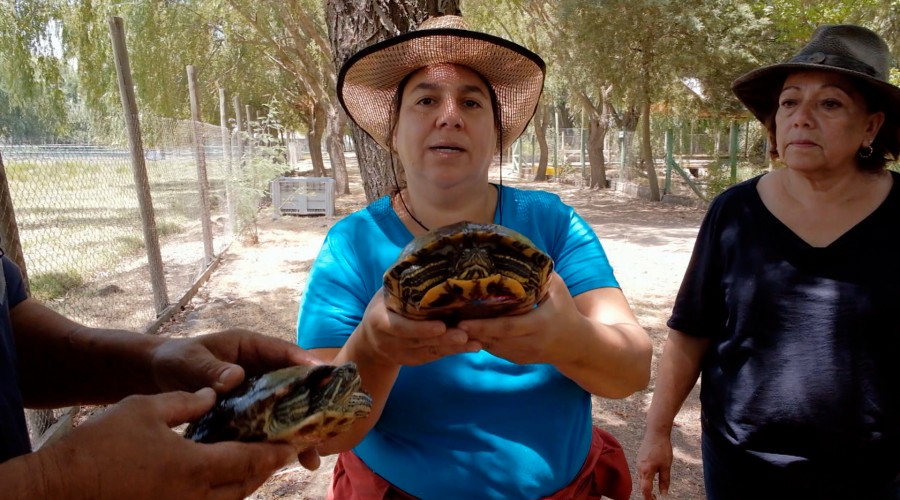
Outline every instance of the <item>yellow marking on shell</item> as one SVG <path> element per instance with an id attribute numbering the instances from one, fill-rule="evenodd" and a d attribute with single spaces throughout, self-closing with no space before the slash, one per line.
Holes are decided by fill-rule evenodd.
<path id="1" fill-rule="evenodd" d="M 500 226 L 464 222 L 437 229 L 426 235 L 418 237 L 404 248 L 395 264 L 385 273 L 384 284 L 385 304 L 389 309 L 414 319 L 445 318 L 453 321 L 475 317 L 486 317 L 527 312 L 543 300 L 549 286 L 549 277 L 553 268 L 553 260 L 539 249 L 526 237 L 511 229 Z"/>
<path id="2" fill-rule="evenodd" d="M 454 302 L 478 302 L 483 300 L 484 304 L 499 303 L 517 299 L 526 295 L 526 291 L 519 281 L 497 274 L 474 280 L 449 279 L 445 282 L 427 291 L 418 305 L 420 309 L 432 307 L 435 303 L 444 301 L 448 294 L 455 298 Z M 488 291 L 496 286 L 500 286 L 509 290 L 510 294 L 506 296 L 494 296 Z"/>

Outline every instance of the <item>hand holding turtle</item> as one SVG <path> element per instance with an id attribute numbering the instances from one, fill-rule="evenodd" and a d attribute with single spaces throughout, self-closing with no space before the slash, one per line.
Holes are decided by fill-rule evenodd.
<path id="1" fill-rule="evenodd" d="M 154 379 L 161 390 L 196 390 L 203 387 L 211 387 L 218 393 L 225 393 L 238 386 L 248 373 L 252 375 L 268 372 L 278 368 L 301 364 L 321 364 L 320 360 L 300 348 L 296 344 L 242 329 L 231 329 L 222 332 L 185 339 L 171 339 L 156 347 L 152 363 Z M 318 453 L 312 448 L 300 452 L 297 457 L 300 464 L 311 471 L 319 467 L 320 461 Z"/>
<path id="2" fill-rule="evenodd" d="M 461 321 L 459 326 L 470 338 L 481 343 L 486 350 L 497 356 L 519 364 L 532 363 L 556 363 L 564 359 L 571 350 L 578 344 L 571 341 L 569 336 L 585 329 L 579 329 L 579 324 L 585 320 L 577 307 L 563 280 L 557 273 L 553 272 L 550 277 L 548 292 L 542 303 L 525 314 Z"/>
<path id="3" fill-rule="evenodd" d="M 274 472 L 293 458 L 294 448 L 281 444 L 227 442 L 209 445 L 192 442 L 171 431 L 170 427 L 198 418 L 213 405 L 215 398 L 212 390 L 204 389 L 195 393 L 174 392 L 151 396 L 131 396 L 108 408 L 102 415 L 87 421 L 57 443 L 7 464 L 13 466 L 23 466 L 23 472 L 29 474 L 32 488 L 42 489 L 36 497 L 51 497 L 76 492 L 80 498 L 165 498 L 175 496 L 186 498 L 243 498 L 257 488 Z"/>
<path id="4" fill-rule="evenodd" d="M 383 293 L 377 292 L 370 302 L 358 327 L 371 349 L 380 357 L 388 362 L 400 365 L 415 366 L 433 361 L 448 355 L 466 352 L 476 352 L 481 349 L 480 343 L 472 342 L 465 333 L 457 328 L 448 327 L 442 320 L 411 320 L 387 309 Z"/>
<path id="5" fill-rule="evenodd" d="M 299 364 L 322 364 L 317 358 L 290 342 L 242 329 L 231 329 L 220 332 L 186 339 L 170 339 L 155 348 L 152 359 L 153 378 L 161 391 L 180 390 L 194 391 L 204 387 L 211 387 L 220 394 L 235 388 L 248 375 L 262 374 L 276 369 Z"/>

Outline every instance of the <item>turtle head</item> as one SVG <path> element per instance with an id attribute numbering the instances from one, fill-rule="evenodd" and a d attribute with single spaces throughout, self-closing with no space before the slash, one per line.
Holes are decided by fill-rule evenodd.
<path id="1" fill-rule="evenodd" d="M 346 415 L 354 419 L 368 414 L 372 401 L 368 395 L 360 391 L 361 380 L 355 363 L 350 362 L 339 366 L 321 365 L 313 367 L 305 377 L 291 384 L 273 407 L 268 427 L 270 437 L 288 434 L 306 434 L 317 435 L 330 432 L 327 428 L 332 424 L 324 414 Z"/>
<path id="2" fill-rule="evenodd" d="M 463 249 L 459 253 L 459 257 L 455 263 L 453 270 L 449 278 L 461 280 L 476 280 L 488 277 L 494 273 L 494 266 L 488 250 L 482 247 L 471 247 Z"/>

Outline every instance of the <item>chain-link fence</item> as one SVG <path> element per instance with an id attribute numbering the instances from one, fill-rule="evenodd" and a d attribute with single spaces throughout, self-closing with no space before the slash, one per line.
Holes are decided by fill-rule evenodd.
<path id="1" fill-rule="evenodd" d="M 139 211 L 138 190 L 126 141 L 112 139 L 100 144 L 0 144 L 7 173 L 31 294 L 50 307 L 71 318 L 88 325 L 144 331 L 157 317 L 151 286 L 142 218 Z M 153 120 L 144 124 L 145 163 L 154 213 L 154 221 L 165 271 L 165 284 L 172 303 L 183 295 L 206 266 L 201 228 L 202 201 L 189 121 Z M 222 143 L 216 127 L 202 125 L 208 130 L 204 147 L 209 188 L 208 202 L 212 222 L 214 250 L 218 254 L 230 240 L 225 188 L 226 178 Z"/>
<path id="2" fill-rule="evenodd" d="M 736 131 L 732 132 L 731 123 L 663 123 L 655 124 L 651 137 L 651 145 L 658 178 L 662 189 L 669 163 L 674 162 L 702 186 L 711 183 L 716 186 L 708 191 L 719 191 L 721 182 L 730 182 L 731 163 L 736 161 L 739 172 L 737 179 L 747 178 L 767 163 L 765 130 L 758 122 L 738 122 Z M 548 129 L 546 133 L 547 153 L 547 174 L 549 180 L 582 186 L 590 182 L 590 163 L 588 150 L 589 130 L 581 128 L 567 128 L 558 130 Z M 643 158 L 641 138 L 639 131 L 610 128 L 604 138 L 603 149 L 607 179 L 612 181 L 642 183 L 646 182 L 646 168 Z M 521 178 L 534 178 L 540 159 L 540 144 L 532 127 L 512 147 L 512 165 Z M 673 175 L 669 192 L 686 193 L 691 191 L 681 177 Z M 734 160 L 730 152 L 735 147 Z"/>
<path id="3" fill-rule="evenodd" d="M 8 193 L 0 220 L 1 247 L 8 252 L 18 242 L 14 257 L 23 267 L 31 295 L 58 312 L 89 326 L 147 332 L 157 328 L 162 315 L 154 279 L 160 281 L 168 313 L 186 296 L 211 263 L 207 248 L 219 256 L 236 235 L 255 233 L 255 219 L 269 181 L 287 166 L 287 148 L 260 129 L 245 134 L 202 123 L 197 128 L 202 147 L 195 149 L 193 121 L 145 117 L 141 124 L 147 191 L 136 175 L 123 125 L 114 118 L 106 122 L 108 130 L 78 144 L 0 138 L 0 150 Z M 67 410 L 28 412 L 34 442 L 61 415 L 68 414 Z M 147 244 L 157 248 L 162 261 L 162 277 L 154 277 Z M 141 196 L 152 200 L 152 214 L 147 218 L 140 209 Z M 146 241 L 148 223 L 157 241 Z"/>

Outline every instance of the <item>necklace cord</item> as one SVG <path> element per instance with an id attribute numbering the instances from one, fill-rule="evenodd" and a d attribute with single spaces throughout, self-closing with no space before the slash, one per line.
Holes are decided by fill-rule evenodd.
<path id="1" fill-rule="evenodd" d="M 407 205 L 402 195 L 402 190 L 399 186 L 398 179 L 396 173 L 393 153 L 390 154 L 391 164 L 391 171 L 397 193 L 396 193 L 400 200 L 407 214 L 422 228 L 427 232 L 431 230 L 421 222 L 411 211 Z"/>
<path id="2" fill-rule="evenodd" d="M 402 194 L 402 190 L 399 186 L 394 160 L 394 156 L 391 152 L 390 156 L 391 164 L 391 171 L 397 194 L 407 214 L 423 229 L 427 232 L 431 229 L 423 224 L 412 212 L 406 203 Z M 497 205 L 499 212 L 499 225 L 502 225 L 503 218 L 502 207 L 502 193 L 503 189 L 502 166 L 503 150 L 501 145 L 499 156 L 499 185 L 497 189 L 498 194 Z"/>

